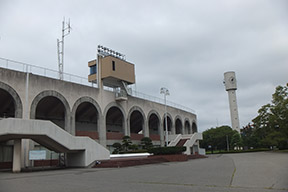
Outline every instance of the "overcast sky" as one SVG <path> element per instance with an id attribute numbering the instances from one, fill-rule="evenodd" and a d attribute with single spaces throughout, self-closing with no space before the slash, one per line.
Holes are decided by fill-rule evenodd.
<path id="1" fill-rule="evenodd" d="M 288 0 L 282 0 L 152 0 L 63 0 L 59 1 L 45 0 L 0 0 L 0 57 L 11 59 L 53 69 L 58 70 L 56 38 L 61 38 L 61 29 L 63 17 L 70 18 L 72 27 L 70 35 L 65 37 L 65 49 L 64 72 L 75 74 L 85 77 L 90 73 L 87 65 L 88 61 L 96 58 L 97 45 L 100 44 L 125 54 L 128 61 L 135 64 L 136 74 L 136 90 L 156 97 L 164 97 L 159 93 L 162 86 L 169 88 L 170 94 L 167 100 L 195 109 L 198 119 L 198 129 L 202 131 L 218 125 L 231 125 L 229 109 L 228 96 L 223 84 L 224 72 L 229 71 L 235 71 L 238 84 L 237 96 L 240 122 L 240 127 L 244 126 L 257 116 L 257 111 L 261 106 L 270 102 L 276 86 L 287 84 L 288 60 Z"/>

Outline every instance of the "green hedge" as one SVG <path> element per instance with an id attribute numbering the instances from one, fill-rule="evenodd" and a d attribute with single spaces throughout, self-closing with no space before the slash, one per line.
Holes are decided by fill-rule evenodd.
<path id="1" fill-rule="evenodd" d="M 182 152 L 186 151 L 186 147 L 161 147 L 157 148 L 153 148 L 148 150 L 149 153 L 153 153 L 155 155 L 160 155 L 175 154 L 182 154 Z"/>
<path id="2" fill-rule="evenodd" d="M 213 151 L 213 154 L 220 154 L 235 153 L 240 153 L 255 152 L 270 151 L 272 150 L 268 148 L 256 148 L 256 149 L 240 150 L 230 150 L 229 152 L 227 151 Z M 207 153 L 205 154 L 212 154 L 210 150 L 205 152 Z"/>

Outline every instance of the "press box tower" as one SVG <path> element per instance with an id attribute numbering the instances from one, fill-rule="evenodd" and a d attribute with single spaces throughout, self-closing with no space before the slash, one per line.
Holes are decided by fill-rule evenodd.
<path id="1" fill-rule="evenodd" d="M 134 64 L 126 61 L 126 57 L 122 54 L 106 47 L 98 45 L 97 54 L 97 59 L 88 62 L 88 66 L 90 67 L 90 73 L 88 76 L 88 81 L 93 83 L 97 83 L 100 90 L 102 90 L 104 86 L 109 87 L 114 89 L 116 94 L 116 101 L 120 101 L 127 100 L 127 95 L 131 95 L 131 89 L 128 88 L 128 85 L 135 84 L 135 73 Z"/>

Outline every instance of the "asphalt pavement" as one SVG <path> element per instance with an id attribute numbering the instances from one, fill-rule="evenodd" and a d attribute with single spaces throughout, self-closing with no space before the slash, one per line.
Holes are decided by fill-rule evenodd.
<path id="1" fill-rule="evenodd" d="M 178 162 L 157 164 L 122 168 L 102 168 L 80 169 L 69 169 L 22 173 L 0 172 L 0 192 L 59 192 L 75 192 L 83 191 L 87 192 L 104 191 L 124 191 L 128 192 L 141 191 L 163 191 L 167 192 L 180 191 L 199 192 L 203 191 L 212 192 L 228 191 L 235 192 L 279 192 L 288 191 L 288 153 L 266 152 L 259 152 L 255 153 L 228 154 L 222 155 L 210 155 L 209 158 L 192 160 L 185 162 Z"/>

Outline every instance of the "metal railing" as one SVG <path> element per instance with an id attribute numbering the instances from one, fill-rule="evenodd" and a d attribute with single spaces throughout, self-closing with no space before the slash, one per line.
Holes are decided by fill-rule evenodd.
<path id="1" fill-rule="evenodd" d="M 159 103 L 164 105 L 165 103 L 164 99 L 162 99 L 158 97 L 153 96 L 145 94 L 145 93 L 138 92 L 134 90 L 133 89 L 131 97 L 132 96 L 146 100 L 148 100 L 154 102 Z M 188 112 L 195 113 L 195 110 L 191 109 L 192 108 L 186 107 L 181 105 L 170 101 L 166 101 L 167 106 L 173 107 L 176 108 L 181 109 Z"/>
<path id="2" fill-rule="evenodd" d="M 0 57 L 0 67 L 13 70 L 19 71 L 27 73 L 27 72 L 30 73 L 38 75 L 55 79 L 59 79 L 59 72 L 56 70 L 54 70 L 29 64 L 25 63 L 3 58 Z M 88 78 L 86 78 L 79 76 L 67 73 L 63 73 L 63 80 L 66 81 L 70 82 L 84 85 L 88 86 L 92 86 L 92 84 L 88 82 Z"/>
<path id="3" fill-rule="evenodd" d="M 54 70 L 42 67 L 21 62 L 0 57 L 0 67 L 27 73 L 31 73 L 33 74 L 51 78 L 55 79 L 59 79 L 59 72 L 56 70 Z M 83 85 L 93 87 L 98 87 L 98 85 L 94 83 L 93 84 L 88 81 L 88 78 L 83 77 L 67 73 L 63 73 L 63 80 L 65 81 Z M 150 101 L 162 104 L 164 105 L 165 104 L 164 99 L 163 99 L 133 90 L 131 96 Z M 194 113 L 196 112 L 192 109 L 178 104 L 170 101 L 166 101 L 167 106 L 168 106 L 180 109 L 189 112 Z M 108 91 L 114 92 L 118 91 L 116 89 L 105 87 L 107 88 L 103 88 Z"/>

